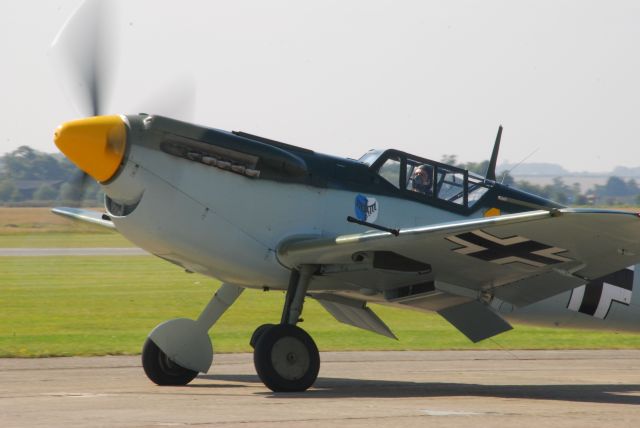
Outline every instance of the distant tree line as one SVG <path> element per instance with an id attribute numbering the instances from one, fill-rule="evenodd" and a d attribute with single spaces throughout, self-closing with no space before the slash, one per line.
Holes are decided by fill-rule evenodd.
<path id="1" fill-rule="evenodd" d="M 62 156 L 41 152 L 27 146 L 22 146 L 0 158 L 0 205 L 27 206 L 74 205 L 86 204 L 93 205 L 102 203 L 103 195 L 95 181 L 89 177 L 83 180 L 83 175 L 79 169 Z"/>
<path id="2" fill-rule="evenodd" d="M 516 180 L 507 172 L 498 175 L 497 180 L 502 183 L 546 198 L 567 205 L 640 205 L 640 188 L 634 178 L 626 181 L 621 178 L 613 176 L 609 177 L 605 185 L 598 185 L 584 192 L 579 183 L 566 184 L 561 177 L 554 178 L 551 184 L 543 185 L 537 185 L 524 180 Z M 456 155 L 444 155 L 441 162 L 458 166 L 481 175 L 485 175 L 490 161 L 458 163 Z"/>
<path id="3" fill-rule="evenodd" d="M 618 177 L 610 176 L 604 185 L 596 185 L 592 188 L 584 192 L 579 183 L 566 184 L 562 178 L 558 177 L 554 178 L 552 184 L 544 185 L 536 185 L 524 180 L 517 180 L 513 186 L 528 192 L 537 194 L 560 203 L 570 205 L 640 205 L 640 189 L 634 179 L 630 179 L 626 181 Z"/>

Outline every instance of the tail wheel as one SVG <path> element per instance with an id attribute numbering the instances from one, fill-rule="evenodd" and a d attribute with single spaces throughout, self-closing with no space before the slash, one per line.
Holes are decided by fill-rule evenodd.
<path id="1" fill-rule="evenodd" d="M 170 359 L 151 339 L 147 339 L 142 350 L 142 363 L 144 371 L 150 380 L 160 386 L 175 386 L 186 385 L 198 375 L 198 372 L 182 367 Z"/>
<path id="2" fill-rule="evenodd" d="M 308 389 L 315 381 L 319 372 L 320 362 L 318 349 L 312 338 L 303 330 L 297 326 L 286 324 L 280 324 L 264 330 L 257 341 L 254 352 L 254 364 L 259 377 L 268 388 L 275 392 L 299 392 Z"/>

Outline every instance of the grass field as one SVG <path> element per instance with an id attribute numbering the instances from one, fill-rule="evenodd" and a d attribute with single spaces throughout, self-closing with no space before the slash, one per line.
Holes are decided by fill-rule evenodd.
<path id="1" fill-rule="evenodd" d="M 148 332 L 161 321 L 177 317 L 196 318 L 218 285 L 213 280 L 194 274 L 189 274 L 162 260 L 147 256 L 131 257 L 0 257 L 0 357 L 32 357 L 82 355 L 138 354 Z M 548 329 L 519 326 L 515 330 L 474 345 L 437 315 L 375 306 L 374 310 L 385 320 L 400 339 L 396 341 L 338 323 L 315 301 L 307 299 L 302 326 L 313 336 L 321 350 L 484 349 L 640 348 L 640 335 L 589 332 L 559 329 Z M 278 321 L 284 293 L 247 290 L 211 331 L 215 352 L 250 351 L 248 340 L 253 330 L 262 323 Z"/>
<path id="2" fill-rule="evenodd" d="M 196 318 L 219 284 L 214 281 L 198 275 L 184 273 L 181 269 L 159 259 L 147 256 L 134 257 L 0 257 L 0 357 L 32 357 L 78 355 L 138 354 L 149 331 L 161 321 L 178 317 Z M 385 320 L 400 339 L 396 341 L 338 323 L 315 301 L 309 298 L 305 306 L 303 327 L 310 332 L 322 350 L 486 349 L 640 348 L 640 335 L 589 332 L 521 326 L 515 330 L 474 345 L 437 315 L 374 306 L 374 310 Z M 0 247 L 123 247 L 131 245 L 124 237 L 108 230 L 78 223 L 52 214 L 48 208 L 0 208 Z M 215 352 L 251 351 L 247 341 L 254 329 L 262 323 L 278 321 L 284 293 L 247 290 L 212 330 Z"/>
<path id="3" fill-rule="evenodd" d="M 14 208 L 0 207 L 0 248 L 58 247 L 129 247 L 133 245 L 118 233 L 107 229 L 72 220 L 53 214 L 49 208 Z"/>

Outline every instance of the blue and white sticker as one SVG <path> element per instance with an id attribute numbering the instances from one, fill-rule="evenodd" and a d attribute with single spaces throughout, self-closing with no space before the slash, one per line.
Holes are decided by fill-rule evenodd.
<path id="1" fill-rule="evenodd" d="M 371 198 L 361 194 L 358 194 L 355 199 L 355 216 L 358 220 L 372 223 L 376 221 L 378 216 L 379 208 L 378 202 L 375 198 Z"/>

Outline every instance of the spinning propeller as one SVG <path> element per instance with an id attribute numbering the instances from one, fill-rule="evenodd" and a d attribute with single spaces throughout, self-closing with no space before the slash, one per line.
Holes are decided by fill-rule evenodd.
<path id="1" fill-rule="evenodd" d="M 65 91 L 76 109 L 84 118 L 64 123 L 56 129 L 54 138 L 57 146 L 82 172 L 72 185 L 82 190 L 77 192 L 76 204 L 82 201 L 85 189 L 89 184 L 88 175 L 100 182 L 108 181 L 117 171 L 122 161 L 126 148 L 126 129 L 121 117 L 117 115 L 105 116 L 106 100 L 111 92 L 111 79 L 114 74 L 116 62 L 115 47 L 117 38 L 113 31 L 113 26 L 107 25 L 113 12 L 112 3 L 98 0 L 85 0 L 65 23 L 52 43 L 53 56 L 56 67 L 63 78 L 62 83 Z M 164 100 L 154 100 L 154 105 L 161 105 L 153 111 L 175 116 L 188 116 L 193 111 L 195 88 L 192 80 L 183 79 L 174 83 L 169 91 L 165 93 Z"/>

